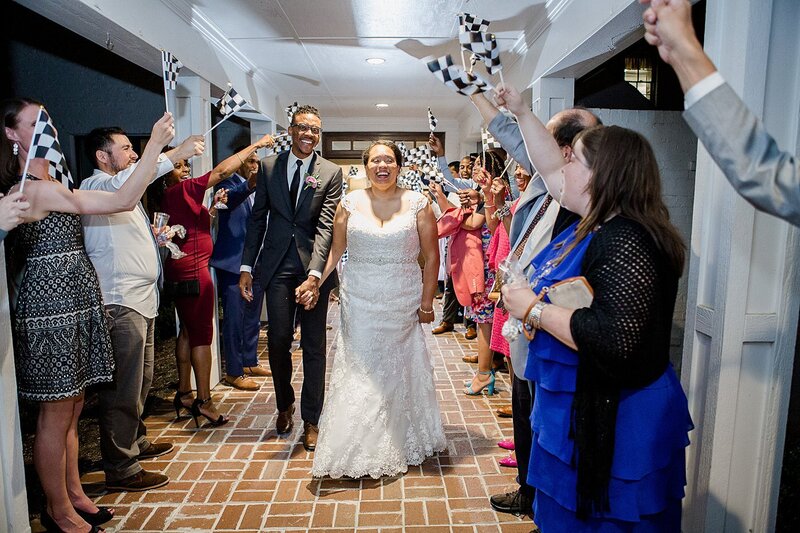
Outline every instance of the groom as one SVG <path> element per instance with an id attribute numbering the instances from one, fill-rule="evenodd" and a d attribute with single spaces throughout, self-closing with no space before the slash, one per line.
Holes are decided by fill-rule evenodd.
<path id="1" fill-rule="evenodd" d="M 261 284 L 265 289 L 269 322 L 268 351 L 279 414 L 275 425 L 279 434 L 292 431 L 295 395 L 291 382 L 292 368 L 291 351 L 296 313 L 300 313 L 302 358 L 304 379 L 301 396 L 301 415 L 304 422 L 303 444 L 306 450 L 313 451 L 316 445 L 319 419 L 323 405 L 326 367 L 326 320 L 329 291 L 339 283 L 335 272 L 320 286 L 319 282 L 331 246 L 334 215 L 342 192 L 342 172 L 339 166 L 317 155 L 313 150 L 320 140 L 321 122 L 318 110 L 311 106 L 302 106 L 293 114 L 289 128 L 292 142 L 290 151 L 264 158 L 258 173 L 255 198 L 245 240 L 239 285 L 242 297 L 249 301 L 253 298 L 252 287 L 252 267 L 261 253 Z M 296 301 L 296 294 L 319 296 L 319 303 L 310 310 L 302 310 L 310 301 Z"/>

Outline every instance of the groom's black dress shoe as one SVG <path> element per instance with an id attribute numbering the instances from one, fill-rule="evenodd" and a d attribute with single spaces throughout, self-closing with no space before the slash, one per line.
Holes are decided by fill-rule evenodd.
<path id="1" fill-rule="evenodd" d="M 304 422 L 304 427 L 303 444 L 306 451 L 314 451 L 316 446 L 319 429 L 317 425 L 312 424 L 308 422 Z"/>
<path id="2" fill-rule="evenodd" d="M 276 428 L 278 433 L 286 433 L 290 432 L 293 428 L 293 421 L 292 417 L 295 411 L 295 407 L 292 403 L 289 408 L 285 411 L 281 411 L 278 415 L 276 424 Z"/>

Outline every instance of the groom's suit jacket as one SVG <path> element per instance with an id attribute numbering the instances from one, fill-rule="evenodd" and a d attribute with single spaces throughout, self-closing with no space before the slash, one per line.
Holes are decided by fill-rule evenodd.
<path id="1" fill-rule="evenodd" d="M 789 153 L 781 151 L 761 122 L 746 106 L 726 82 L 701 98 L 685 111 L 684 118 L 738 193 L 758 209 L 779 217 L 800 227 L 800 161 Z"/>
<path id="2" fill-rule="evenodd" d="M 298 202 L 295 210 L 291 206 L 287 176 L 288 150 L 278 155 L 264 158 L 257 176 L 256 196 L 248 225 L 241 265 L 253 266 L 263 242 L 261 261 L 262 286 L 266 288 L 276 272 L 290 246 L 296 246 L 298 254 L 307 273 L 311 270 L 322 272 L 331 247 L 334 214 L 341 197 L 342 187 L 342 172 L 340 167 L 315 153 L 308 173 L 316 179 L 317 187 L 307 185 L 305 177 L 301 177 Z M 331 275 L 332 283 L 337 283 L 335 270 Z"/>

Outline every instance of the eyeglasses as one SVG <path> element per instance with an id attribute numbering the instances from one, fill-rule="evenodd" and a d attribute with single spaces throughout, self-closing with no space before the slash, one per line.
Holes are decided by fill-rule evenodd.
<path id="1" fill-rule="evenodd" d="M 322 132 L 322 128 L 315 126 L 311 126 L 304 123 L 298 124 L 292 124 L 291 126 L 297 128 L 300 132 L 304 133 L 310 131 L 313 135 L 318 135 Z"/>

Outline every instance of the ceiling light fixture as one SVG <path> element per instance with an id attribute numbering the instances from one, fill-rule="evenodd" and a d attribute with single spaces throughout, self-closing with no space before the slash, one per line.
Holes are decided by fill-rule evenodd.
<path id="1" fill-rule="evenodd" d="M 380 109 L 384 108 L 388 108 L 389 106 L 389 104 L 383 103 L 376 103 L 375 106 Z"/>
<path id="2" fill-rule="evenodd" d="M 384 64 L 386 60 L 382 58 L 376 57 L 371 57 L 373 58 L 368 58 L 367 57 L 366 62 L 372 65 L 379 65 Z"/>

